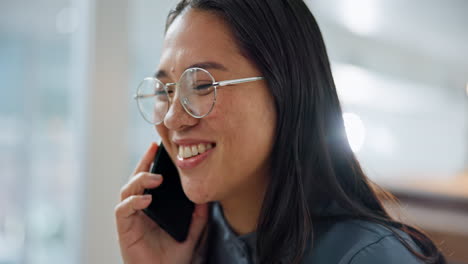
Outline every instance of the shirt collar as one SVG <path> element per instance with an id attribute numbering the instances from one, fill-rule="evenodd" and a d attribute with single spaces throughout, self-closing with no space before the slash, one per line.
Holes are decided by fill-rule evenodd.
<path id="1" fill-rule="evenodd" d="M 212 241 L 211 245 L 212 249 L 211 254 L 212 261 L 209 263 L 252 263 L 252 256 L 256 255 L 255 247 L 256 239 L 256 233 L 255 231 L 242 235 L 237 235 L 233 230 L 226 220 L 221 206 L 217 201 L 212 204 L 211 214 L 212 222 L 211 230 L 212 234 L 211 237 Z"/>

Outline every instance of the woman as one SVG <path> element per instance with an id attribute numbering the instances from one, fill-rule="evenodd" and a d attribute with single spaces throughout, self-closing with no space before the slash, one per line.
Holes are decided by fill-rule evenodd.
<path id="1" fill-rule="evenodd" d="M 145 188 L 156 188 L 164 180 L 164 175 L 155 175 L 148 172 L 157 148 L 153 143 L 138 165 L 131 180 L 121 190 L 121 202 L 115 209 L 121 252 L 125 263 L 412 263 L 446 263 L 443 255 L 428 237 L 416 229 L 392 219 L 382 206 L 383 192 L 368 180 L 351 150 L 346 138 L 341 109 L 330 69 L 329 61 L 318 25 L 305 4 L 299 0 L 182 0 L 168 16 L 161 60 L 153 82 L 164 88 L 158 96 L 150 122 L 155 124 L 162 141 L 178 170 L 184 192 L 196 205 L 187 241 L 179 244 L 140 211 L 151 203 L 151 197 L 142 195 Z M 170 101 L 167 112 L 161 106 Z M 235 82 L 212 84 L 226 80 Z"/>

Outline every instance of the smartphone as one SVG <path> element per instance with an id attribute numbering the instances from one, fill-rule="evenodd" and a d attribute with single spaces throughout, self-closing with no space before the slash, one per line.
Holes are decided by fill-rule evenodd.
<path id="1" fill-rule="evenodd" d="M 162 143 L 161 143 L 154 159 L 153 165 L 151 169 L 151 173 L 162 175 L 163 180 L 161 185 L 153 189 L 145 189 L 143 194 L 152 194 L 152 200 L 149 206 L 142 211 L 154 221 L 177 241 L 182 242 L 186 240 L 188 234 L 193 212 L 195 207 L 194 203 L 188 199 L 183 190 L 178 172 L 176 167 L 170 158 Z"/>

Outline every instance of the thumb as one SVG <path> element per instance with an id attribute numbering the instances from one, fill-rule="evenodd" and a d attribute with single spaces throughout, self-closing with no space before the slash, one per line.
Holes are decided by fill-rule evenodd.
<path id="1" fill-rule="evenodd" d="M 196 206 L 193 214 L 192 215 L 192 219 L 187 240 L 186 242 L 194 246 L 198 240 L 207 222 L 208 218 L 208 204 L 206 203 L 204 204 L 198 204 L 194 205 Z"/>

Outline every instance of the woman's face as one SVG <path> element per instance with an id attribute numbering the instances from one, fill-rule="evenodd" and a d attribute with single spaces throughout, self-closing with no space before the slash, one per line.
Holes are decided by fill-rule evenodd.
<path id="1" fill-rule="evenodd" d="M 217 201 L 257 191 L 268 182 L 268 162 L 272 148 L 276 116 L 273 100 L 264 80 L 228 86 L 218 87 L 216 103 L 210 114 L 200 120 L 187 114 L 181 105 L 177 93 L 162 124 L 155 126 L 169 154 L 177 166 L 185 193 L 194 203 L 203 203 L 211 201 Z M 260 72 L 252 62 L 242 56 L 230 29 L 221 18 L 212 13 L 190 9 L 177 17 L 170 26 L 165 36 L 161 59 L 157 72 L 165 72 L 159 79 L 164 83 L 177 82 L 185 69 L 197 64 L 215 63 L 224 67 L 215 67 L 203 66 L 218 81 L 261 76 Z M 213 148 L 197 157 L 188 158 L 181 162 L 178 156 L 180 147 L 193 146 L 204 148 L 200 144 L 212 143 Z"/>

